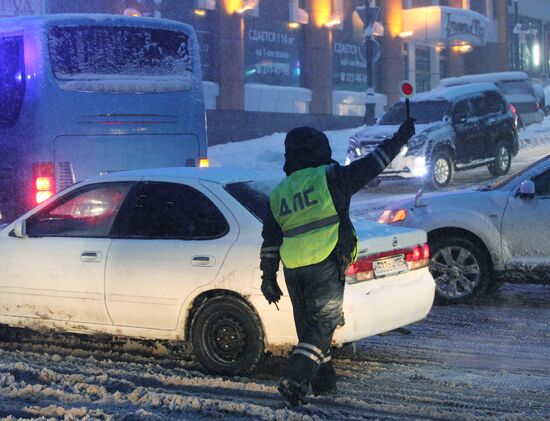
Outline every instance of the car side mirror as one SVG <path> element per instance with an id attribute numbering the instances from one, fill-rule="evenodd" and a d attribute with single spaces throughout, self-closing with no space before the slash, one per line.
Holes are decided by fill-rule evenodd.
<path id="1" fill-rule="evenodd" d="M 26 235 L 26 221 L 24 220 L 18 220 L 15 224 L 13 230 L 8 234 L 12 237 L 20 238 L 24 238 Z"/>
<path id="2" fill-rule="evenodd" d="M 533 199 L 536 195 L 534 182 L 531 180 L 524 180 L 520 185 L 517 194 L 520 198 L 525 199 Z"/>

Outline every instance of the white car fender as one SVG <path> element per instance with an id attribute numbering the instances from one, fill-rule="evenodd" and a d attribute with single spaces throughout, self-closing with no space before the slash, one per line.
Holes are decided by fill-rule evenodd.
<path id="1" fill-rule="evenodd" d="M 501 250 L 501 238 L 498 228 L 500 225 L 502 214 L 493 213 L 491 214 L 486 214 L 470 209 L 460 209 L 456 207 L 447 207 L 437 208 L 437 214 L 432 213 L 429 206 L 425 208 L 415 208 L 414 214 L 414 222 L 413 226 L 424 229 L 428 234 L 439 229 L 461 229 L 469 232 L 481 240 L 487 249 L 491 257 L 494 269 L 497 270 L 503 268 L 503 260 Z M 438 217 L 438 215 L 444 215 L 444 217 Z M 410 224 L 403 224 L 407 226 Z"/>

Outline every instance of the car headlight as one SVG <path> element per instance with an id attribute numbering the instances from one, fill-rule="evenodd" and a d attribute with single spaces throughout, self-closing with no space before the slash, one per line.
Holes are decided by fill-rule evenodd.
<path id="1" fill-rule="evenodd" d="M 426 165 L 426 161 L 425 157 L 421 156 L 417 156 L 414 161 L 414 165 L 412 171 L 413 171 L 413 175 L 417 177 L 422 177 L 428 173 L 428 170 Z"/>
<path id="2" fill-rule="evenodd" d="M 416 149 L 424 145 L 427 139 L 427 135 L 423 134 L 419 134 L 421 135 L 415 136 L 408 141 L 408 148 L 409 150 L 413 149 Z"/>
<path id="3" fill-rule="evenodd" d="M 383 211 L 383 212 L 378 219 L 377 222 L 384 224 L 390 224 L 405 220 L 407 217 L 407 209 L 395 209 L 393 210 L 389 209 Z"/>
<path id="4" fill-rule="evenodd" d="M 349 157 L 353 158 L 362 156 L 362 150 L 360 145 L 354 138 L 350 138 L 347 153 Z"/>

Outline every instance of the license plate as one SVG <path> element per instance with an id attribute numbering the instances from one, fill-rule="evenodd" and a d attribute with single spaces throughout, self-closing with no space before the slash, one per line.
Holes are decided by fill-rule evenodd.
<path id="1" fill-rule="evenodd" d="M 403 254 L 373 261 L 373 268 L 375 277 L 382 277 L 409 270 Z"/>

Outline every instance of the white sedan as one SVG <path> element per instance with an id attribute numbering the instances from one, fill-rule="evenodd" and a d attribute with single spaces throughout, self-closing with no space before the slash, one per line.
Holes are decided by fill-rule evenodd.
<path id="1" fill-rule="evenodd" d="M 280 270 L 279 282 L 285 293 L 277 308 L 267 303 L 260 290 L 259 252 L 261 244 L 261 218 L 273 181 L 258 179 L 256 174 L 220 169 L 169 168 L 115 173 L 82 182 L 60 193 L 0 230 L 0 323 L 6 325 L 94 334 L 191 341 L 199 361 L 210 371 L 227 374 L 251 372 L 256 367 L 265 352 L 289 349 L 296 341 L 291 305 Z M 360 241 L 360 258 L 349 270 L 344 302 L 345 325 L 338 329 L 334 338 L 335 346 L 394 329 L 423 319 L 430 311 L 434 297 L 435 283 L 428 270 L 429 253 L 424 230 L 396 228 L 370 222 L 356 225 Z"/>

